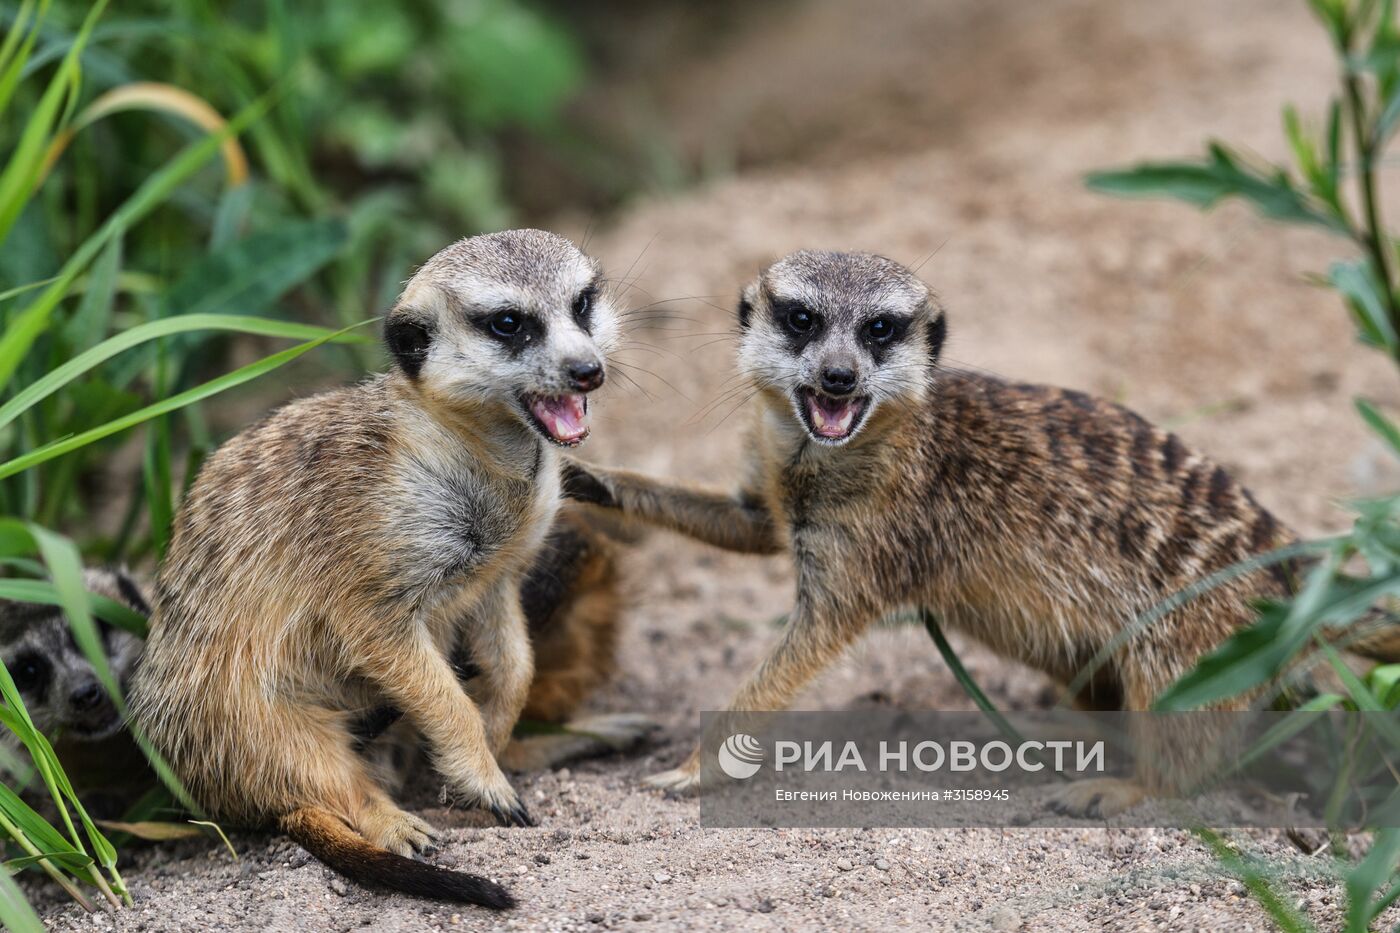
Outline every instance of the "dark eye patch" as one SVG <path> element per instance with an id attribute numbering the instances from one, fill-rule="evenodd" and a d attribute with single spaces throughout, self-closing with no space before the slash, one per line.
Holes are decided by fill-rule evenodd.
<path id="1" fill-rule="evenodd" d="M 886 352 L 907 335 L 911 322 L 908 317 L 885 313 L 880 313 L 867 318 L 858 328 L 857 335 L 877 363 L 881 362 Z"/>
<path id="2" fill-rule="evenodd" d="M 801 302 L 789 299 L 774 299 L 770 303 L 775 324 L 787 338 L 794 351 L 799 351 L 819 335 L 824 329 L 824 320 L 819 314 Z"/>
<path id="3" fill-rule="evenodd" d="M 52 671 L 49 661 L 41 655 L 32 651 L 23 651 L 5 664 L 20 693 L 36 698 L 42 698 L 47 689 L 51 677 Z"/>
<path id="4" fill-rule="evenodd" d="M 544 335 L 544 324 L 537 316 L 512 307 L 504 308 L 478 316 L 473 320 L 473 324 L 487 336 L 501 344 L 513 355 L 520 353 L 529 345 Z"/>

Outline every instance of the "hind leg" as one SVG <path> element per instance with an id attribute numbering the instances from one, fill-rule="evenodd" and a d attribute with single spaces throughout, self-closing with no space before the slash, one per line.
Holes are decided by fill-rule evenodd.
<path id="1" fill-rule="evenodd" d="M 515 737 L 497 759 L 502 767 L 512 771 L 540 770 L 557 767 L 567 762 L 610 754 L 632 748 L 660 726 L 651 719 L 637 714 L 601 714 L 572 719 L 541 734 L 529 734 Z"/>
<path id="2" fill-rule="evenodd" d="M 279 702 L 263 708 L 259 742 L 250 744 L 249 752 L 257 757 L 247 762 L 246 786 L 270 794 L 270 788 L 281 788 L 279 795 L 258 800 L 260 811 L 281 815 L 309 806 L 328 810 L 374 845 L 404 856 L 429 851 L 434 837 L 433 828 L 423 820 L 401 810 L 374 777 L 369 763 L 354 749 L 353 739 L 340 713 L 326 709 Z"/>
<path id="3" fill-rule="evenodd" d="M 1182 797 L 1230 756 L 1231 720 L 1228 713 L 1220 719 L 1202 711 L 1186 716 L 1150 713 L 1156 698 L 1183 672 L 1175 665 L 1161 662 L 1158 657 L 1127 654 L 1118 662 L 1119 678 L 1123 686 L 1124 710 L 1133 714 L 1127 724 L 1135 770 L 1132 778 L 1095 778 L 1072 781 L 1056 789 L 1046 801 L 1051 810 L 1068 816 L 1094 819 L 1114 817 L 1150 798 Z M 1247 708 L 1248 699 L 1234 698 L 1211 708 L 1217 711 Z"/>

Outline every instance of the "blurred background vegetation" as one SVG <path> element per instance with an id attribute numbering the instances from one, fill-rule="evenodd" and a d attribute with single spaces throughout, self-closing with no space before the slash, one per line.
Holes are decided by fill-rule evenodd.
<path id="1" fill-rule="evenodd" d="M 300 6 L 277 0 L 130 2 L 101 11 L 80 49 L 31 193 L 0 233 L 0 314 L 14 316 L 33 296 L 25 287 L 52 279 L 121 205 L 184 147 L 253 105 L 266 110 L 146 218 L 121 230 L 74 282 L 16 375 L 22 385 L 133 324 L 189 313 L 256 314 L 339 328 L 381 314 L 414 264 L 453 239 L 480 231 L 530 223 L 571 210 L 598 217 L 638 191 L 682 184 L 686 176 L 645 117 L 631 134 L 570 109 L 618 52 L 617 35 L 589 30 L 599 20 L 567 5 L 498 0 L 433 0 L 380 5 L 362 0 Z M 87 558 L 138 562 L 158 551 L 167 505 L 151 481 L 190 474 L 215 438 L 199 406 L 150 424 L 144 470 L 129 431 L 0 481 L 0 501 L 8 513 L 77 533 Z M 4 442 L 14 458 L 44 440 L 86 431 L 202 381 L 237 357 L 247 363 L 261 344 L 252 339 L 194 333 L 150 343 L 107 362 L 21 418 Z M 0 118 L 0 153 L 20 145 L 93 6 L 65 1 L 0 5 L 5 32 L 33 43 L 13 74 L 12 97 Z M 314 358 L 321 371 L 299 381 L 346 378 L 378 363 L 373 342 L 358 342 Z"/>

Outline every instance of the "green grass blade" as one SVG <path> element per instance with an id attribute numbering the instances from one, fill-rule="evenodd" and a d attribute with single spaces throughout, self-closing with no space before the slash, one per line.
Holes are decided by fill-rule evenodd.
<path id="1" fill-rule="evenodd" d="M 74 357 L 18 392 L 0 407 L 0 428 L 7 426 L 17 417 L 64 386 L 123 352 L 149 341 L 182 333 L 205 330 L 226 331 L 262 336 L 309 340 L 326 337 L 339 342 L 368 342 L 363 336 L 314 326 L 247 316 L 215 314 L 191 314 L 164 318 L 144 323 L 112 337 Z"/>
<path id="2" fill-rule="evenodd" d="M 169 412 L 250 381 L 278 368 L 349 330 L 347 328 L 272 355 L 227 374 L 78 435 L 51 443 L 0 465 L 0 478 L 7 477 Z"/>
<path id="3" fill-rule="evenodd" d="M 95 262 L 77 308 L 62 329 L 67 343 L 75 352 L 97 345 L 108 331 L 115 303 L 123 256 L 123 238 L 114 237 Z"/>
<path id="4" fill-rule="evenodd" d="M 44 1 L 30 23 L 30 17 L 34 12 L 33 0 L 23 0 L 14 20 L 0 47 L 0 117 L 4 114 L 16 88 L 21 80 L 27 62 L 40 32 L 39 27 L 47 11 L 49 1 Z"/>
<path id="5" fill-rule="evenodd" d="M 143 637 L 146 633 L 147 621 L 144 616 L 124 605 L 100 594 L 88 592 L 87 595 L 94 615 L 115 626 Z M 53 584 L 45 580 L 31 580 L 1 579 L 0 584 L 0 599 L 56 606 L 62 606 Z"/>
<path id="6" fill-rule="evenodd" d="M 1077 696 L 1095 674 L 1119 648 L 1169 614 L 1207 592 L 1243 575 L 1296 558 L 1320 553 L 1333 547 L 1343 540 L 1343 535 L 1289 545 L 1263 555 L 1259 555 L 1222 569 L 1182 589 L 1151 608 L 1118 631 L 1080 670 L 1066 690 L 1066 697 Z"/>
<path id="7" fill-rule="evenodd" d="M 228 122 L 222 130 L 190 144 L 144 182 L 107 220 L 99 230 L 84 241 L 64 265 L 56 279 L 35 301 L 13 317 L 0 337 L 0 386 L 7 385 L 34 342 L 45 330 L 52 312 L 67 294 L 78 274 L 86 268 L 109 242 L 170 197 L 177 188 L 215 155 L 226 138 L 235 134 L 263 113 L 266 107 L 265 99 L 250 105 Z"/>
<path id="8" fill-rule="evenodd" d="M 0 924 L 11 933 L 45 933 L 45 928 L 32 908 L 27 901 L 18 885 L 8 872 L 0 871 Z"/>
<path id="9" fill-rule="evenodd" d="M 62 608 L 67 616 L 74 640 L 91 665 L 97 677 L 122 713 L 126 714 L 126 704 L 119 685 L 111 669 L 101 635 L 92 617 L 83 580 L 84 572 L 81 556 L 76 546 L 67 539 L 32 523 L 28 526 L 51 577 Z M 113 875 L 113 879 L 120 887 L 120 878 L 113 872 L 117 856 L 116 850 L 90 818 L 60 766 L 55 775 L 58 785 L 79 816 L 97 861 Z"/>
<path id="10" fill-rule="evenodd" d="M 53 134 L 64 118 L 64 114 L 76 96 L 80 56 L 87 39 L 106 5 L 107 0 L 97 0 L 85 20 L 75 41 L 50 81 L 34 110 L 27 118 L 18 142 L 0 177 L 0 245 L 4 242 L 38 182 L 45 154 Z M 0 104 L 7 104 L 14 85 L 0 84 Z M 8 74 L 0 80 L 8 81 Z"/>
<path id="11" fill-rule="evenodd" d="M 1348 896 L 1347 933 L 1367 933 L 1371 926 L 1371 921 L 1387 906 L 1384 899 L 1378 904 L 1371 902 L 1375 892 L 1395 876 L 1397 864 L 1400 860 L 1400 829 L 1390 828 L 1377 830 L 1369 854 L 1346 875 L 1346 887 Z M 1393 898 L 1393 893 L 1386 896 Z"/>
<path id="12" fill-rule="evenodd" d="M 1198 828 L 1192 831 L 1206 843 L 1221 864 L 1243 883 L 1282 933 L 1315 933 L 1316 929 L 1290 902 L 1287 897 L 1276 890 L 1273 880 L 1252 861 L 1245 859 L 1229 845 L 1223 837 L 1209 828 Z"/>
<path id="13" fill-rule="evenodd" d="M 956 652 L 947 640 L 935 615 L 927 609 L 920 609 L 921 618 L 929 634 L 943 658 L 959 683 L 978 707 L 992 720 L 1002 734 L 1019 745 L 1024 744 L 1026 740 L 1005 718 L 982 690 L 962 663 Z"/>

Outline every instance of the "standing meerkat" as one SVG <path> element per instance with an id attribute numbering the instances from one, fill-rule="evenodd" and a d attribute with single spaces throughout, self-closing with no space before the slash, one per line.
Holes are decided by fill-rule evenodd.
<path id="1" fill-rule="evenodd" d="M 642 475 L 571 464 L 565 470 L 566 494 L 738 552 L 791 554 L 796 565 L 797 599 L 783 634 L 729 705 L 735 711 L 779 710 L 875 621 L 901 607 L 924 607 L 1003 654 L 1069 683 L 1122 628 L 1153 605 L 1216 570 L 1291 542 L 1295 537 L 1226 472 L 1167 433 L 1122 407 L 1073 391 L 1016 383 L 936 365 L 946 331 L 945 315 L 928 288 L 901 264 L 871 254 L 801 251 L 772 264 L 744 290 L 738 308 L 739 368 L 754 386 L 752 435 L 739 488 L 732 492 L 671 485 Z M 1207 592 L 1115 650 L 1080 700 L 1096 707 L 1142 710 L 1211 648 L 1256 617 L 1250 598 L 1284 592 L 1287 580 L 1262 570 Z M 1146 792 L 1139 782 L 1104 779 L 1067 784 L 1052 805 L 1071 814 L 1110 816 L 1136 803 Z M 677 791 L 696 789 L 700 773 L 698 750 L 679 768 L 650 778 L 651 785 Z"/>
<path id="2" fill-rule="evenodd" d="M 434 831 L 426 822 L 401 810 L 369 773 L 350 729 L 361 714 L 385 705 L 401 710 L 422 737 L 452 792 L 489 810 L 503 823 L 526 825 L 530 818 L 496 761 L 527 697 L 533 661 L 520 602 L 520 579 L 553 523 L 560 497 L 556 448 L 579 445 L 588 435 L 586 394 L 599 387 L 620 332 L 596 263 L 560 236 L 526 229 L 463 239 L 435 255 L 415 273 L 385 320 L 384 335 L 394 365 L 388 373 L 363 383 L 291 403 L 228 442 L 208 460 L 181 507 L 156 587 L 150 638 L 134 682 L 134 715 L 199 804 L 217 819 L 277 826 L 329 866 L 353 879 L 424 896 L 507 908 L 512 896 L 488 880 L 409 858 L 429 850 Z M 466 645 L 479 673 L 464 692 L 450 660 L 459 642 Z"/>

